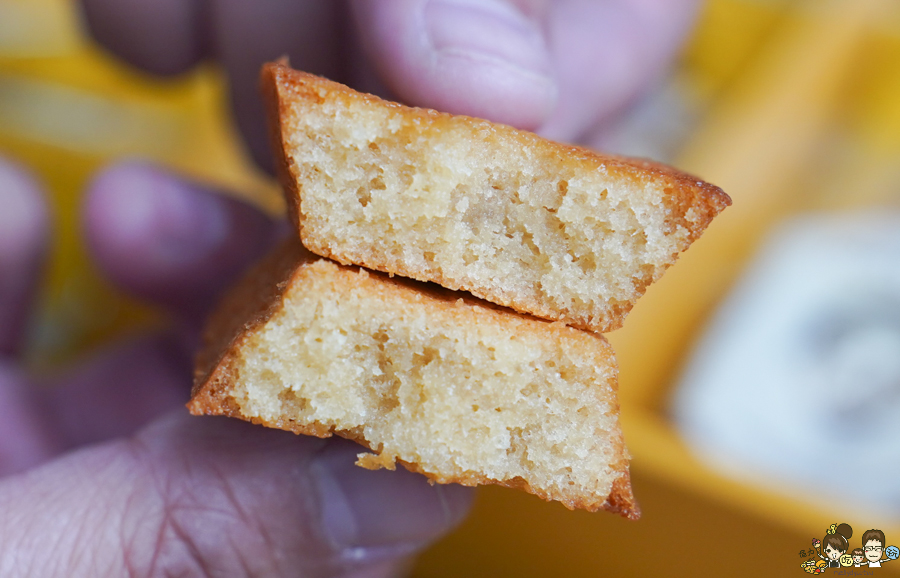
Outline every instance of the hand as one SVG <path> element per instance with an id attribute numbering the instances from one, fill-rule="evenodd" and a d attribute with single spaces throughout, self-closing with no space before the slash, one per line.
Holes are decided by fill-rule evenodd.
<path id="1" fill-rule="evenodd" d="M 293 67 L 320 74 L 360 89 L 414 105 L 480 117 L 537 132 L 554 140 L 595 144 L 612 118 L 662 75 L 693 20 L 699 0 L 93 0 L 81 0 L 90 29 L 99 41 L 127 61 L 157 74 L 179 74 L 206 58 L 218 59 L 228 75 L 236 119 L 256 159 L 269 168 L 271 164 L 258 89 L 259 66 L 264 62 L 288 54 Z"/>
<path id="2" fill-rule="evenodd" d="M 97 264 L 119 286 L 170 311 L 179 322 L 175 329 L 117 344 L 60 376 L 39 383 L 15 363 L 46 245 L 49 221 L 38 187 L 23 171 L 0 161 L 0 576 L 392 576 L 409 557 L 461 521 L 468 507 L 472 490 L 458 486 L 430 486 L 423 477 L 404 471 L 367 471 L 353 465 L 359 447 L 343 440 L 323 440 L 257 427 L 233 419 L 189 416 L 184 408 L 191 381 L 191 354 L 201 319 L 218 292 L 272 244 L 279 228 L 253 209 L 143 165 L 124 164 L 101 173 L 85 196 L 84 230 Z"/>

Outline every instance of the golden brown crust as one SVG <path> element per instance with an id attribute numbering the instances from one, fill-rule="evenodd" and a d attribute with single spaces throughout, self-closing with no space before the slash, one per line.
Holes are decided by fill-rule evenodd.
<path id="1" fill-rule="evenodd" d="M 239 409 L 227 392 L 233 377 L 231 368 L 234 354 L 245 335 L 268 320 L 280 304 L 280 300 L 289 283 L 290 278 L 301 265 L 314 257 L 298 243 L 285 243 L 249 271 L 240 283 L 225 295 L 207 324 L 203 337 L 203 345 L 195 361 L 194 386 L 188 408 L 194 415 L 213 414 L 240 417 Z"/>
<path id="2" fill-rule="evenodd" d="M 548 341 L 564 342 L 571 348 L 581 349 L 604 363 L 614 363 L 612 349 L 603 336 L 580 331 L 560 323 L 550 323 L 504 309 L 462 293 L 448 290 L 441 287 L 318 260 L 295 241 L 289 241 L 252 270 L 223 300 L 208 325 L 204 341 L 205 345 L 197 359 L 194 389 L 188 407 L 194 415 L 226 415 L 268 427 L 319 437 L 342 436 L 374 451 L 359 431 L 342 430 L 318 423 L 306 424 L 287 419 L 269 420 L 245 415 L 230 393 L 240 377 L 236 369 L 244 340 L 282 307 L 285 294 L 293 280 L 298 279 L 304 268 L 317 264 L 336 269 L 343 283 L 362 284 L 373 293 L 399 293 L 411 302 L 425 300 L 451 317 L 466 315 L 469 322 L 473 310 L 478 315 L 478 323 L 503 325 L 518 334 L 537 331 Z M 530 486 L 524 479 L 499 480 L 475 473 L 451 476 L 425 471 L 416 464 L 397 459 L 406 469 L 423 474 L 437 483 L 457 483 L 470 486 L 489 484 L 521 489 L 550 501 L 561 501 L 568 509 L 608 510 L 636 520 L 639 515 L 629 481 L 627 453 L 621 436 L 609 440 L 620 460 L 610 466 L 616 477 L 609 495 L 601 498 L 586 496 L 577 499 L 559 495 Z M 387 456 L 362 457 L 358 465 L 371 468 L 387 467 L 393 469 L 394 458 Z M 618 414 L 618 402 L 612 401 L 611 412 Z M 609 385 L 615 390 L 614 382 Z"/>
<path id="3" fill-rule="evenodd" d="M 283 124 L 289 117 L 292 103 L 303 101 L 311 103 L 334 101 L 353 106 L 362 103 L 400 112 L 409 127 L 429 126 L 436 130 L 464 123 L 473 132 L 488 138 L 514 143 L 517 150 L 526 150 L 538 162 L 551 162 L 572 168 L 574 174 L 586 171 L 602 171 L 617 181 L 631 183 L 640 189 L 650 185 L 663 191 L 662 203 L 667 211 L 665 235 L 680 229 L 686 231 L 679 252 L 699 237 L 715 216 L 732 202 L 720 188 L 671 167 L 648 160 L 601 154 L 583 147 L 552 142 L 525 131 L 475 118 L 443 113 L 429 109 L 408 107 L 353 90 L 336 82 L 292 69 L 283 62 L 266 64 L 262 73 L 262 84 L 270 115 L 274 147 L 279 158 L 279 177 L 285 191 L 291 217 L 304 245 L 316 254 L 347 264 L 355 264 L 423 281 L 432 281 L 450 289 L 468 291 L 480 298 L 548 319 L 559 319 L 581 329 L 603 333 L 619 328 L 636 300 L 610 301 L 606 310 L 581 313 L 560 310 L 558 306 L 540 297 L 509 293 L 502 285 L 479 286 L 470 280 L 449 277 L 435 269 L 426 271 L 392 258 L 387 260 L 375 252 L 367 254 L 358 250 L 348 253 L 313 234 L 300 205 L 303 201 L 298 186 L 297 167 L 292 167 L 285 154 L 291 147 Z M 635 295 L 640 296 L 671 262 L 656 271 L 647 271 L 643 277 L 635 278 Z"/>
<path id="4" fill-rule="evenodd" d="M 460 476 L 441 475 L 424 470 L 417 464 L 398 459 L 391 459 L 375 454 L 365 454 L 357 461 L 357 465 L 372 470 L 384 468 L 394 470 L 394 464 L 399 463 L 407 470 L 423 475 L 433 482 L 443 484 L 454 483 L 471 487 L 482 485 L 496 485 L 513 489 L 519 489 L 548 501 L 558 501 L 571 510 L 579 509 L 594 512 L 603 510 L 618 514 L 632 520 L 640 519 L 641 511 L 635 500 L 630 480 L 630 474 L 627 461 L 623 460 L 612 468 L 618 473 L 607 498 L 601 500 L 584 497 L 580 499 L 572 499 L 553 494 L 534 487 L 520 477 L 507 480 L 499 480 L 473 473 Z M 299 435 L 309 435 L 324 438 L 336 435 L 357 443 L 367 450 L 374 451 L 368 441 L 358 433 L 332 428 L 323 427 L 319 424 L 306 425 L 285 421 L 274 422 L 244 416 L 239 412 L 233 415 L 229 413 L 210 411 L 207 415 L 226 415 L 246 420 L 258 425 L 292 432 Z"/>
<path id="5" fill-rule="evenodd" d="M 270 142 L 270 148 L 274 156 L 276 174 L 284 189 L 288 215 L 296 230 L 300 230 L 299 217 L 301 213 L 298 203 L 300 198 L 296 183 L 291 174 L 287 157 L 285 152 L 282 120 L 285 116 L 284 111 L 287 106 L 286 102 L 279 98 L 277 76 L 277 71 L 284 69 L 290 70 L 287 59 L 285 56 L 276 63 L 268 63 L 262 67 L 260 79 L 260 88 L 268 122 L 268 131 Z"/>

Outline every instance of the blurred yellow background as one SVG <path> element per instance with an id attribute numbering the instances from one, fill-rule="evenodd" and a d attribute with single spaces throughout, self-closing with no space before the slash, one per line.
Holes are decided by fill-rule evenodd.
<path id="1" fill-rule="evenodd" d="M 884 529 L 890 543 L 900 541 L 900 523 L 867 511 L 852 520 L 815 501 L 729 479 L 701 464 L 683 443 L 666 415 L 670 388 L 703 321 L 729 287 L 768 230 L 786 217 L 802 211 L 840 211 L 850 208 L 900 206 L 900 3 L 896 0 L 710 0 L 673 75 L 660 90 L 670 96 L 645 102 L 659 116 L 673 108 L 687 120 L 662 159 L 723 187 L 735 203 L 637 306 L 623 329 L 610 336 L 621 362 L 621 400 L 626 439 L 632 452 L 635 491 L 645 515 L 636 523 L 606 515 L 572 512 L 521 493 L 494 488 L 482 489 L 474 514 L 459 531 L 427 552 L 415 567 L 417 576 L 588 576 L 801 575 L 799 551 L 833 522 Z M 114 61 L 84 38 L 73 3 L 66 0 L 0 0 L 0 151 L 38 174 L 52 200 L 56 235 L 36 324 L 28 350 L 29 363 L 38 369 L 67 360 L 116 335 L 162 322 L 159 314 L 128 299 L 106 284 L 89 263 L 77 229 L 80 194 L 93 173 L 107 162 L 123 157 L 145 157 L 257 203 L 272 213 L 282 209 L 275 184 L 256 170 L 244 153 L 228 115 L 221 74 L 211 65 L 174 80 L 154 80 Z M 899 562 L 879 571 L 900 574 Z"/>

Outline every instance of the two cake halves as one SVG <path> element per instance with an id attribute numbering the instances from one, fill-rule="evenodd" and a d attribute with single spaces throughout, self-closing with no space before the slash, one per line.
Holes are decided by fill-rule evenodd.
<path id="1" fill-rule="evenodd" d="M 637 518 L 618 413 L 616 365 L 612 349 L 599 332 L 618 328 L 635 301 L 730 201 L 718 188 L 658 164 L 599 155 L 481 120 L 404 107 L 274 63 L 262 72 L 290 213 L 306 250 L 294 239 L 246 278 L 223 303 L 209 325 L 190 408 L 195 413 L 224 414 L 299 433 L 353 438 L 371 450 L 357 462 L 364 467 L 394 467 L 395 461 L 438 482 L 511 485 L 573 508 L 606 509 Z"/>

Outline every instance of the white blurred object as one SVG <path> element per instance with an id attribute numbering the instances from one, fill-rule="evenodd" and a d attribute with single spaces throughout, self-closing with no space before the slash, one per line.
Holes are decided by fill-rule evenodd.
<path id="1" fill-rule="evenodd" d="M 838 495 L 840 499 L 895 514 L 900 513 L 900 226 L 900 213 L 802 218 L 785 224 L 773 237 L 712 322 L 688 366 L 674 400 L 675 419 L 688 442 L 704 460 L 735 474 L 776 485 L 788 482 L 820 494 Z"/>

